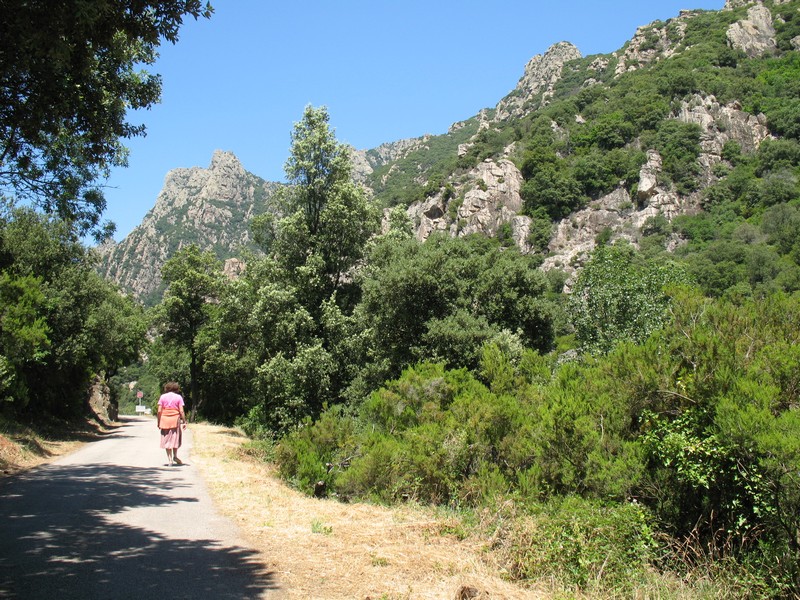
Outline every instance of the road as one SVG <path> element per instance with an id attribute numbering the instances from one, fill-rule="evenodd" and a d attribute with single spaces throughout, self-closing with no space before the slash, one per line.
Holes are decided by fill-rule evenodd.
<path id="1" fill-rule="evenodd" d="M 259 561 L 259 557 L 239 539 L 234 524 L 217 514 L 197 469 L 192 466 L 190 429 L 179 454 L 185 464 L 179 467 L 167 467 L 165 452 L 158 448 L 158 431 L 151 417 L 123 417 L 122 425 L 99 441 L 86 444 L 78 451 L 37 469 L 0 481 L 0 598 L 86 599 L 141 598 L 154 597 L 228 599 L 275 597 L 281 594 L 273 575 Z"/>

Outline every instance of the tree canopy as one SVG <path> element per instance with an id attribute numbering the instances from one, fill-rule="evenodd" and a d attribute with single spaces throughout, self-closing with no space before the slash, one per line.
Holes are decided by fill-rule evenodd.
<path id="1" fill-rule="evenodd" d="M 209 17 L 213 8 L 201 0 L 177 0 L 132 2 L 125 0 L 74 0 L 56 3 L 45 0 L 0 0 L 0 184 L 0 193 L 30 201 L 72 223 L 80 233 L 93 232 L 98 238 L 110 232 L 111 226 L 100 221 L 106 203 L 97 181 L 107 175 L 112 166 L 126 165 L 127 151 L 120 140 L 144 134 L 144 126 L 127 123 L 126 111 L 149 107 L 160 100 L 161 78 L 139 68 L 154 63 L 161 40 L 176 42 L 184 17 Z"/>

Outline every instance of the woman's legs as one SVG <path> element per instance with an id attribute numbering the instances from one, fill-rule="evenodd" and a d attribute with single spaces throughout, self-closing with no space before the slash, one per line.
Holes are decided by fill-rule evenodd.
<path id="1" fill-rule="evenodd" d="M 173 449 L 167 447 L 166 452 L 167 456 L 169 465 L 172 466 L 174 458 L 173 457 Z"/>
<path id="2" fill-rule="evenodd" d="M 182 429 L 179 423 L 178 430 L 178 445 L 173 450 L 173 461 L 178 465 L 182 465 L 182 461 L 178 458 L 177 453 L 178 448 L 182 445 Z"/>

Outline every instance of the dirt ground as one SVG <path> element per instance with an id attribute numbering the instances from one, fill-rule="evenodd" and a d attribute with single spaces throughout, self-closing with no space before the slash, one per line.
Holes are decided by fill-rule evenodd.
<path id="1" fill-rule="evenodd" d="M 432 509 L 414 506 L 390 508 L 358 503 L 347 504 L 308 497 L 288 487 L 276 477 L 271 466 L 246 455 L 240 448 L 247 439 L 234 430 L 205 424 L 192 425 L 194 437 L 193 466 L 201 470 L 220 511 L 237 523 L 244 538 L 264 556 L 264 560 L 277 575 L 287 598 L 320 599 L 440 599 L 444 600 L 468 598 L 517 599 L 545 598 L 545 594 L 513 585 L 501 579 L 488 562 L 481 539 L 461 539 L 448 533 L 448 519 Z"/>

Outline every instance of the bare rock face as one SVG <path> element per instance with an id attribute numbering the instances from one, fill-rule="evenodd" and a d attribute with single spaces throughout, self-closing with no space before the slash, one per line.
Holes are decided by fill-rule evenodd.
<path id="1" fill-rule="evenodd" d="M 497 162 L 487 160 L 478 165 L 471 175 L 480 184 L 466 192 L 463 202 L 456 212 L 456 222 L 451 225 L 451 233 L 462 236 L 477 233 L 495 235 L 502 224 L 510 222 L 522 208 L 520 190 L 523 179 L 521 173 L 511 161 L 502 159 Z"/>
<path id="2" fill-rule="evenodd" d="M 559 269 L 568 274 L 567 290 L 572 283 L 575 276 L 596 247 L 598 235 L 609 231 L 613 240 L 625 240 L 637 247 L 641 229 L 649 219 L 660 216 L 670 221 L 678 215 L 696 212 L 697 208 L 695 198 L 679 196 L 656 185 L 649 191 L 649 195 L 644 202 L 635 202 L 626 189 L 620 187 L 609 194 L 591 202 L 589 206 L 572 214 L 558 223 L 548 248 L 548 254 L 542 265 L 543 270 Z M 660 172 L 660 157 L 653 156 L 653 161 L 642 167 L 641 179 L 652 180 L 650 171 L 658 166 Z M 671 247 L 677 245 L 680 241 L 676 239 L 670 241 Z"/>
<path id="3" fill-rule="evenodd" d="M 750 57 L 761 56 L 777 49 L 776 35 L 771 12 L 767 7 L 760 4 L 749 8 L 747 18 L 731 25 L 727 32 L 728 42 L 732 47 L 743 51 Z"/>
<path id="4" fill-rule="evenodd" d="M 238 258 L 229 258 L 224 261 L 223 268 L 223 273 L 227 278 L 232 280 L 238 278 L 245 271 L 246 263 Z"/>
<path id="5" fill-rule="evenodd" d="M 158 290 L 161 283 L 161 267 L 183 245 L 196 241 L 201 248 L 213 250 L 220 256 L 231 255 L 250 243 L 249 222 L 254 215 L 267 209 L 270 196 L 278 186 L 268 183 L 245 171 L 238 159 L 230 152 L 216 151 L 208 169 L 196 167 L 175 169 L 168 173 L 155 205 L 139 225 L 120 244 L 107 244 L 98 249 L 101 259 L 101 274 L 116 283 L 125 291 L 140 299 Z"/>
<path id="6" fill-rule="evenodd" d="M 548 255 L 542 266 L 542 270 L 560 269 L 573 276 L 594 249 L 597 236 L 606 229 L 618 230 L 617 237 L 622 237 L 619 233 L 622 229 L 624 219 L 633 213 L 633 204 L 630 196 L 625 189 L 619 188 L 613 192 L 595 201 L 585 208 L 560 221 L 556 226 L 554 235 L 548 247 Z M 633 233 L 632 227 L 630 232 L 629 240 Z"/>
<path id="7" fill-rule="evenodd" d="M 637 188 L 637 194 L 640 201 L 645 201 L 652 197 L 658 193 L 658 175 L 662 169 L 662 159 L 658 151 L 652 149 L 647 151 L 647 163 L 643 165 L 640 171 L 640 176 Z"/>
<path id="8" fill-rule="evenodd" d="M 110 424 L 118 419 L 118 405 L 112 400 L 110 388 L 101 377 L 96 376 L 88 390 L 88 402 L 90 410 L 94 413 L 96 417 L 106 424 Z"/>
<path id="9" fill-rule="evenodd" d="M 725 142 L 732 140 L 740 144 L 743 150 L 749 153 L 755 151 L 765 139 L 771 137 L 767 125 L 766 118 L 763 114 L 755 115 L 742 111 L 738 101 L 722 106 L 713 95 L 705 96 L 696 95 L 683 103 L 677 118 L 682 121 L 700 125 L 702 131 L 701 144 L 704 153 L 719 155 Z"/>
<path id="10" fill-rule="evenodd" d="M 363 150 L 351 149 L 351 159 L 353 170 L 353 179 L 358 182 L 362 183 L 366 182 L 368 178 L 372 173 L 374 169 L 367 158 L 367 153 Z"/>
<path id="11" fill-rule="evenodd" d="M 771 138 L 764 114 L 755 115 L 742 111 L 740 105 L 735 102 L 722 106 L 713 95 L 705 97 L 696 95 L 683 103 L 677 117 L 680 121 L 698 124 L 701 129 L 700 143 L 702 151 L 698 160 L 703 172 L 703 185 L 709 185 L 716 180 L 712 172 L 713 166 L 721 161 L 722 149 L 727 141 L 736 141 L 746 153 L 755 152 L 765 139 Z"/>
<path id="12" fill-rule="evenodd" d="M 525 70 L 514 91 L 505 98 L 497 105 L 495 119 L 499 121 L 522 116 L 528 112 L 527 104 L 541 93 L 546 97 L 552 94 L 553 87 L 561 77 L 564 64 L 571 60 L 581 58 L 581 53 L 574 45 L 568 42 L 561 42 L 552 46 L 542 55 L 536 55 L 526 65 Z"/>
<path id="13" fill-rule="evenodd" d="M 758 1 L 759 0 L 726 0 L 725 5 L 722 10 L 733 10 L 737 8 L 748 6 Z"/>
<path id="14" fill-rule="evenodd" d="M 440 193 L 421 202 L 413 203 L 406 212 L 414 227 L 415 235 L 419 240 L 425 240 L 434 232 L 446 232 L 453 236 L 462 236 L 474 233 L 495 236 L 503 224 L 510 224 L 515 239 L 519 238 L 521 250 L 527 251 L 527 232 L 524 228 L 529 228 L 530 219 L 517 215 L 523 209 L 520 194 L 523 177 L 514 163 L 506 159 L 495 160 L 487 159 L 470 172 L 463 183 L 455 186 L 455 196 L 447 199 Z M 389 225 L 384 222 L 384 230 Z"/>

